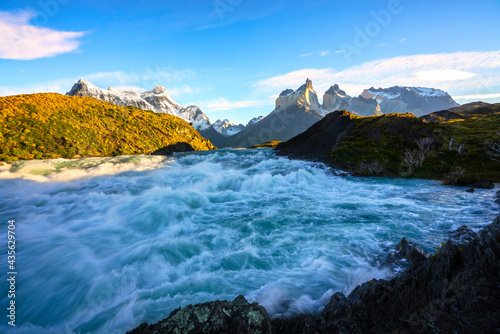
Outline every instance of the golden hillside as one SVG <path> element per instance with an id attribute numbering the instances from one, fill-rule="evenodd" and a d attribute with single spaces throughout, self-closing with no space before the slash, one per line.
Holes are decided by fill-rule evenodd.
<path id="1" fill-rule="evenodd" d="M 148 154 L 166 146 L 178 143 L 188 143 L 194 150 L 211 150 L 215 148 L 208 140 L 200 136 L 198 132 L 185 121 L 175 116 L 146 111 L 133 107 L 119 106 L 92 98 L 66 96 L 53 93 L 36 94 L 0 97 L 0 161 L 17 160 L 59 158 L 74 158 L 85 157 Z"/>

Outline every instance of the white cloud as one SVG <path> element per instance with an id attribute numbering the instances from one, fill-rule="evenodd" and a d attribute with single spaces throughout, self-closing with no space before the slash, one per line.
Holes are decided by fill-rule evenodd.
<path id="1" fill-rule="evenodd" d="M 329 50 L 325 50 L 327 51 L 322 51 L 320 52 L 320 56 L 326 56 L 330 55 L 331 51 Z"/>
<path id="2" fill-rule="evenodd" d="M 41 58 L 58 56 L 56 55 L 77 51 L 81 43 L 78 39 L 84 36 L 87 32 L 75 32 L 59 31 L 48 28 L 34 26 L 29 22 L 36 16 L 34 13 L 26 11 L 15 13 L 0 11 L 0 49 L 0 58 L 6 59 L 23 60 L 31 60 Z"/>
<path id="3" fill-rule="evenodd" d="M 325 83 L 330 82 L 335 73 L 332 69 L 327 68 L 325 69 L 304 69 L 291 72 L 260 81 L 253 85 L 257 92 L 273 94 L 288 88 L 296 89 L 301 85 L 305 83 L 306 77 L 312 80 L 315 88 L 318 92 Z"/>
<path id="4" fill-rule="evenodd" d="M 406 41 L 408 39 L 404 38 L 401 38 L 398 42 L 398 43 L 402 43 Z"/>
<path id="5" fill-rule="evenodd" d="M 478 74 L 469 72 L 457 70 L 431 70 L 425 71 L 415 72 L 416 76 L 422 80 L 429 81 L 442 81 L 459 80 L 463 80 L 471 78 Z"/>
<path id="6" fill-rule="evenodd" d="M 302 56 L 300 57 L 308 57 L 314 54 L 312 53 L 305 53 L 300 55 Z"/>
<path id="7" fill-rule="evenodd" d="M 315 69 L 301 69 L 257 82 L 254 86 L 256 91 L 270 95 L 286 88 L 295 88 L 301 85 L 307 77 L 311 79 L 317 92 L 322 93 L 331 85 L 336 83 L 350 95 L 357 95 L 365 88 L 374 87 L 389 87 L 394 85 L 431 87 L 443 89 L 455 95 L 478 94 L 483 93 L 495 87 L 500 87 L 500 51 L 490 51 L 488 52 L 464 52 L 403 56 L 376 60 L 367 62 L 338 71 L 331 68 Z"/>
<path id="8" fill-rule="evenodd" d="M 222 97 L 217 99 L 211 100 L 204 102 L 197 103 L 205 110 L 209 112 L 214 111 L 230 111 L 233 109 L 245 108 L 254 107 L 260 107 L 274 104 L 273 101 L 253 100 L 249 100 L 235 101 L 231 102 Z"/>
<path id="9" fill-rule="evenodd" d="M 379 46 L 377 47 L 384 47 L 388 46 L 388 44 L 382 43 L 377 45 Z"/>
<path id="10" fill-rule="evenodd" d="M 339 51 L 335 51 L 334 54 L 338 54 L 343 53 L 347 50 L 337 50 Z"/>
<path id="11" fill-rule="evenodd" d="M 500 98 L 500 93 L 493 93 L 491 94 L 475 94 L 467 95 L 457 96 L 453 97 L 456 99 L 473 100 L 480 100 L 493 99 Z"/>
<path id="12" fill-rule="evenodd" d="M 23 86 L 0 86 L 0 96 L 4 96 L 20 94 L 40 93 L 47 92 L 55 92 L 64 94 L 70 90 L 71 88 L 80 78 L 89 81 L 95 85 L 102 88 L 115 87 L 132 87 L 143 92 L 158 85 L 166 85 L 166 83 L 174 81 L 181 81 L 193 77 L 197 74 L 191 70 L 179 70 L 159 68 L 154 69 L 147 68 L 141 73 L 138 74 L 134 72 L 126 73 L 121 71 L 109 72 L 101 72 L 82 75 L 78 77 L 65 78 Z M 169 93 L 171 96 L 200 91 L 202 88 L 193 88 L 185 85 L 183 86 L 170 88 Z M 141 88 L 146 86 L 146 89 Z"/>

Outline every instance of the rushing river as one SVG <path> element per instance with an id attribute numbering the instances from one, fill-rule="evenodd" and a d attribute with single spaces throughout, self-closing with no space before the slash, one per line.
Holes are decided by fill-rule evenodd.
<path id="1" fill-rule="evenodd" d="M 469 194 L 459 187 L 446 187 L 435 181 L 406 179 L 340 177 L 321 164 L 275 157 L 271 150 L 223 150 L 179 155 L 173 157 L 145 156 L 21 162 L 0 167 L 0 226 L 3 237 L 0 247 L 2 278 L 7 273 L 7 220 L 16 220 L 16 333 L 124 333 L 145 321 L 155 323 L 180 306 L 219 299 L 231 300 L 240 294 L 263 305 L 272 316 L 287 316 L 302 312 L 315 312 L 322 308 L 335 291 L 349 293 L 356 285 L 372 278 L 389 278 L 395 275 L 394 268 L 382 269 L 381 264 L 387 253 L 404 235 L 431 252 L 454 229 L 465 223 L 476 230 L 492 221 L 499 209 L 492 201 L 494 190 L 479 190 Z M 8 286 L 4 278 L 0 286 L 1 332 L 7 332 Z"/>

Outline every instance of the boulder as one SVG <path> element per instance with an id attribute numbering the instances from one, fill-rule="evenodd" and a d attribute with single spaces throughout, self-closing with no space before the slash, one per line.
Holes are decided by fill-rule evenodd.
<path id="1" fill-rule="evenodd" d="M 422 248 L 422 247 L 418 245 L 413 243 L 405 238 L 403 238 L 398 244 L 395 249 L 395 250 L 390 252 L 386 259 L 387 263 L 395 263 L 407 267 L 406 263 L 411 267 L 426 260 L 431 255 Z"/>
<path id="2" fill-rule="evenodd" d="M 188 334 L 203 333 L 249 333 L 262 334 L 271 333 L 271 326 L 269 316 L 264 308 L 256 303 L 251 304 L 241 295 L 231 302 L 227 301 L 217 301 L 200 304 L 186 306 L 173 311 L 167 318 L 155 324 L 151 325 L 144 323 L 126 334 L 157 334 L 184 333 Z"/>

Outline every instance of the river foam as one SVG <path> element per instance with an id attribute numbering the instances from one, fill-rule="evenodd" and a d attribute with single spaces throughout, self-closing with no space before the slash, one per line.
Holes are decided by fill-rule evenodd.
<path id="1" fill-rule="evenodd" d="M 373 278 L 391 278 L 395 271 L 380 268 L 381 261 L 402 237 L 406 236 L 430 251 L 444 239 L 449 232 L 465 223 L 476 230 L 492 221 L 497 209 L 491 200 L 494 190 L 478 190 L 474 193 L 466 193 L 463 188 L 445 187 L 435 181 L 402 179 L 341 177 L 320 164 L 277 157 L 269 150 L 222 150 L 178 155 L 170 158 L 146 156 L 24 162 L 0 167 L 0 197 L 1 229 L 6 232 L 7 220 L 16 219 L 18 279 L 19 289 L 16 299 L 18 307 L 17 330 L 21 333 L 122 333 L 145 321 L 152 323 L 164 318 L 176 307 L 219 299 L 231 300 L 240 294 L 263 305 L 272 316 L 288 316 L 302 312 L 315 312 L 322 308 L 335 291 L 350 292 L 356 285 Z M 7 296 L 0 296 L 2 305 L 7 307 Z M 1 272 L 6 272 L 6 261 L 2 261 Z M 6 245 L 1 245 L 1 253 L 6 254 Z"/>

